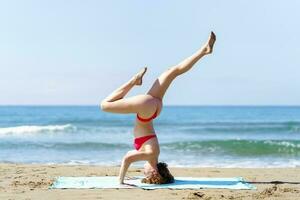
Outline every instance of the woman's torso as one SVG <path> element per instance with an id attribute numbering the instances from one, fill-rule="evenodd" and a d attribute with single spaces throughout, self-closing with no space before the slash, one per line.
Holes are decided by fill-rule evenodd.
<path id="1" fill-rule="evenodd" d="M 160 99 L 153 97 L 149 95 L 141 95 L 138 97 L 140 101 L 145 108 L 141 110 L 146 110 L 146 112 L 143 112 L 137 113 L 138 117 L 143 119 L 147 119 L 151 118 L 156 117 L 160 114 L 162 107 L 162 102 Z M 157 137 L 152 137 L 152 138 L 143 143 L 141 147 L 138 151 L 152 152 L 151 153 L 151 157 L 148 161 L 151 166 L 155 166 L 158 162 L 158 157 L 160 153 L 160 150 L 158 141 Z M 153 120 L 155 119 L 152 119 L 146 122 L 144 120 L 142 121 L 136 117 L 135 125 L 134 130 L 134 138 L 138 138 L 150 135 L 156 135 L 153 125 Z"/>
<path id="2" fill-rule="evenodd" d="M 143 105 L 147 111 L 148 112 L 142 113 L 144 112 L 137 113 L 138 116 L 143 119 L 148 119 L 153 117 L 155 118 L 160 114 L 162 107 L 162 102 L 160 99 L 153 97 L 149 95 L 141 95 L 139 97 L 143 103 Z M 134 131 L 134 137 L 136 138 L 145 136 L 155 134 L 155 130 L 153 126 L 153 120 L 155 119 L 151 119 L 146 121 L 142 121 L 136 117 Z"/>

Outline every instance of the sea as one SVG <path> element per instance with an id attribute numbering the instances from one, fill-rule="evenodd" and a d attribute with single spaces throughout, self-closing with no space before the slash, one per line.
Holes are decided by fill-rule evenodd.
<path id="1" fill-rule="evenodd" d="M 247 168 L 300 167 L 300 106 L 165 106 L 159 117 L 155 119 L 154 124 L 160 145 L 161 151 L 159 159 L 174 167 L 219 167 L 223 168 L 236 167 Z M 117 114 L 105 113 L 97 106 L 0 106 L 0 163 L 50 164 L 118 166 L 126 152 L 133 149 L 133 128 L 135 120 L 135 114 Z M 137 166 L 144 162 L 137 162 Z"/>

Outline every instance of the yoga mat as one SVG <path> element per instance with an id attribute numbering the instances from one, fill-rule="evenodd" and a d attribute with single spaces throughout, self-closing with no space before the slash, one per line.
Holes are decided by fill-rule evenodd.
<path id="1" fill-rule="evenodd" d="M 120 185 L 118 182 L 118 177 L 114 176 L 105 176 L 103 177 L 58 177 L 50 187 L 52 189 L 82 188 L 100 188 L 104 189 L 111 188 L 139 188 L 151 190 L 154 189 L 198 189 L 202 188 L 227 189 L 256 189 L 254 186 L 244 181 L 242 177 L 226 178 L 215 178 L 205 177 L 201 178 L 187 177 L 176 177 L 174 183 L 170 184 L 159 184 L 161 185 L 153 184 L 147 184 L 141 183 L 142 177 L 135 177 L 130 180 L 126 180 L 124 182 L 132 185 Z"/>

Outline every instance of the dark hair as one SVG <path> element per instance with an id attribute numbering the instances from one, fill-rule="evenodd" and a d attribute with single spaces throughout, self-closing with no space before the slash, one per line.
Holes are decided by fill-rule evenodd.
<path id="1" fill-rule="evenodd" d="M 163 162 L 160 162 L 157 164 L 158 172 L 161 176 L 162 178 L 162 183 L 160 184 L 165 184 L 172 183 L 174 182 L 174 178 L 170 172 L 168 168 L 168 165 L 167 164 Z"/>
<path id="2" fill-rule="evenodd" d="M 174 182 L 174 178 L 171 174 L 168 168 L 167 169 L 168 165 L 166 163 L 160 162 L 157 165 L 158 173 L 153 173 L 152 176 L 148 177 L 142 179 L 142 183 L 155 184 L 165 184 L 172 183 Z"/>

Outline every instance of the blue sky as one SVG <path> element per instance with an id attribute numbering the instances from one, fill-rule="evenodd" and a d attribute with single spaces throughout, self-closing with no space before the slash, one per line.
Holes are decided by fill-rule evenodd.
<path id="1" fill-rule="evenodd" d="M 269 0 L 233 1 L 197 1 L 187 0 L 143 1 L 139 0 L 117 1 L 70 1 L 13 1 L 0 1 L 0 22 L 1 26 L 0 37 L 0 104 L 89 104 L 94 105 L 122 83 L 126 81 L 142 67 L 146 65 L 149 69 L 145 77 L 143 86 L 133 90 L 129 95 L 133 95 L 147 92 L 157 76 L 169 67 L 177 63 L 197 50 L 206 40 L 211 30 L 217 34 L 217 41 L 213 55 L 205 58 L 198 63 L 193 70 L 177 79 L 170 88 L 165 98 L 165 104 L 174 105 L 300 105 L 300 38 L 300 1 L 273 1 Z"/>

